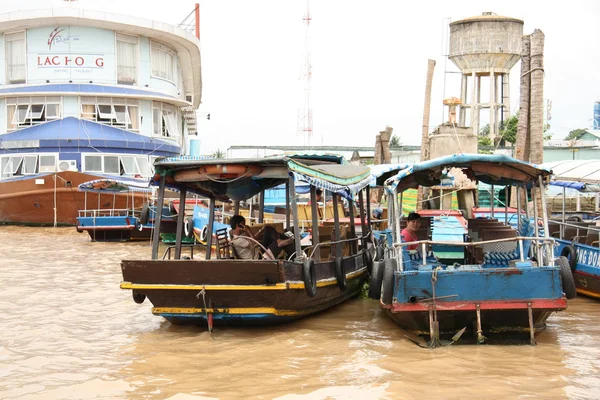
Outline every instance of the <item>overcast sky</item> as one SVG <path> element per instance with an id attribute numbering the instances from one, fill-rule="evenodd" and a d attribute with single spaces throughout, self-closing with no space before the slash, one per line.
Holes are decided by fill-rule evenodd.
<path id="1" fill-rule="evenodd" d="M 445 74 L 444 70 L 457 71 L 456 67 L 443 57 L 443 33 L 449 22 L 491 11 L 497 14 L 523 19 L 525 34 L 541 29 L 545 35 L 545 97 L 552 100 L 551 129 L 556 139 L 563 138 L 571 129 L 591 127 L 594 101 L 600 99 L 600 54 L 597 43 L 600 39 L 600 0 L 572 0 L 567 3 L 515 1 L 437 1 L 408 2 L 396 0 L 313 0 L 310 4 L 312 19 L 310 30 L 312 70 L 313 75 L 311 97 L 314 132 L 309 144 L 373 146 L 377 132 L 391 125 L 404 144 L 420 144 L 427 59 L 437 60 L 434 77 L 430 129 L 443 122 L 443 97 L 460 96 L 459 74 Z M 234 145 L 304 144 L 304 139 L 296 133 L 298 114 L 304 103 L 301 75 L 304 55 L 304 27 L 302 18 L 306 8 L 306 0 L 201 0 L 201 50 L 204 87 L 200 112 L 212 114 L 210 121 L 201 119 L 199 124 L 202 154 Z M 78 0 L 77 6 L 152 19 L 177 25 L 193 10 L 195 1 L 179 0 Z M 65 5 L 62 0 L 0 0 L 3 11 Z M 518 111 L 519 62 L 511 72 L 511 112 Z"/>

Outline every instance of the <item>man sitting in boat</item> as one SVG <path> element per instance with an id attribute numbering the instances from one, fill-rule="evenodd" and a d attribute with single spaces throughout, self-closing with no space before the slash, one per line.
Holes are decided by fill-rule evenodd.
<path id="1" fill-rule="evenodd" d="M 270 226 L 265 226 L 263 236 L 263 246 L 267 249 L 263 256 L 263 258 L 270 260 L 274 260 L 285 250 L 286 257 L 290 257 L 294 252 L 294 240 L 293 236 L 287 236 L 287 235 L 278 233 L 274 227 Z"/>
<path id="2" fill-rule="evenodd" d="M 253 234 L 249 227 L 246 224 L 245 218 L 240 215 L 235 215 L 231 217 L 230 222 L 232 238 L 231 243 L 237 257 L 241 259 L 249 259 L 258 258 L 255 249 L 257 245 L 257 241 L 264 229 L 264 227 L 259 230 L 256 234 Z"/>
<path id="3" fill-rule="evenodd" d="M 401 231 L 402 241 L 405 242 L 415 242 L 419 240 L 417 236 L 417 231 L 419 230 L 421 223 L 421 216 L 415 212 L 410 212 L 407 218 L 407 226 Z M 406 246 L 409 251 L 418 249 L 418 244 L 415 244 Z"/>

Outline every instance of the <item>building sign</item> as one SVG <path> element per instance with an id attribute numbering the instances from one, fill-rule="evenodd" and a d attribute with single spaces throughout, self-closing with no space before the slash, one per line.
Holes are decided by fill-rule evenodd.
<path id="1" fill-rule="evenodd" d="M 94 28 L 61 26 L 49 26 L 41 28 L 29 29 L 27 35 L 28 82 L 50 83 L 70 81 L 76 82 L 115 83 L 115 38 L 114 31 Z"/>

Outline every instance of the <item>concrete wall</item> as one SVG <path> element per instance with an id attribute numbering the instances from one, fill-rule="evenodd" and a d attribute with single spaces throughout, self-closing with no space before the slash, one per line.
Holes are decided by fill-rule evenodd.
<path id="1" fill-rule="evenodd" d="M 478 140 L 477 135 L 472 134 L 471 128 L 459 127 L 454 128 L 451 124 L 439 126 L 430 137 L 430 159 L 460 153 L 477 153 L 477 148 Z"/>

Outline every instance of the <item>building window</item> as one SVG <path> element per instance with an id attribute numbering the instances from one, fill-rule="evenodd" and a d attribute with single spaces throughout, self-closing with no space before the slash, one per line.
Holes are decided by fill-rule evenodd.
<path id="1" fill-rule="evenodd" d="M 55 172 L 57 156 L 56 154 L 20 154 L 16 155 L 8 155 L 0 156 L 0 180 L 29 175 L 33 175 L 46 172 Z"/>
<path id="2" fill-rule="evenodd" d="M 158 136 L 172 138 L 178 138 L 180 135 L 180 124 L 176 121 L 179 121 L 177 108 L 169 104 L 158 102 L 153 102 L 153 135 Z"/>
<path id="3" fill-rule="evenodd" d="M 138 38 L 131 36 L 121 34 L 117 34 L 116 38 L 117 50 L 117 84 L 123 84 L 134 85 L 137 81 L 137 72 Z"/>
<path id="4" fill-rule="evenodd" d="M 151 54 L 152 76 L 162 78 L 171 81 L 175 81 L 175 54 L 172 50 L 165 46 L 152 41 L 151 50 Z"/>
<path id="5" fill-rule="evenodd" d="M 139 101 L 130 99 L 91 97 L 81 97 L 81 119 L 84 119 L 104 124 L 134 131 L 139 131 L 140 122 L 139 121 Z"/>
<path id="6" fill-rule="evenodd" d="M 120 155 L 102 154 L 104 155 L 92 154 L 83 154 L 83 164 L 82 166 L 83 172 L 89 172 L 130 177 L 135 178 L 149 178 L 153 176 L 154 171 L 148 156 Z"/>
<path id="7" fill-rule="evenodd" d="M 19 97 L 17 98 L 7 98 L 7 131 L 11 131 L 25 127 L 36 125 L 44 122 L 61 119 L 61 97 Z"/>
<path id="8" fill-rule="evenodd" d="M 7 82 L 11 84 L 18 84 L 26 82 L 26 59 L 25 36 L 25 32 L 18 32 L 20 33 L 4 34 L 5 46 Z"/>

